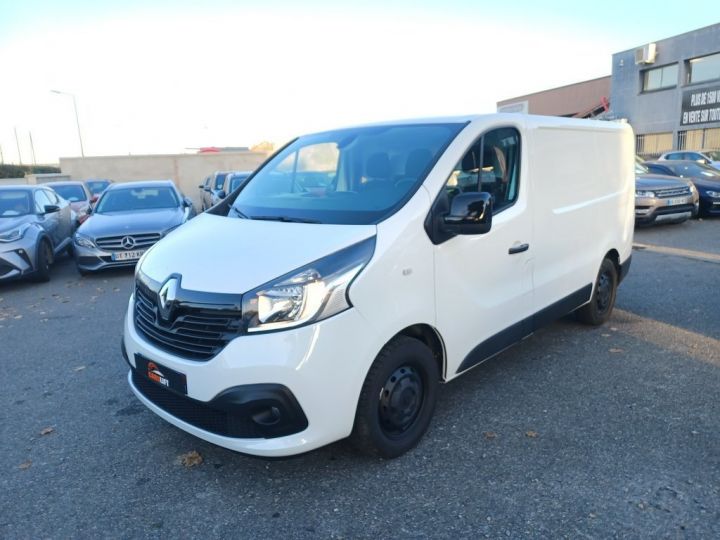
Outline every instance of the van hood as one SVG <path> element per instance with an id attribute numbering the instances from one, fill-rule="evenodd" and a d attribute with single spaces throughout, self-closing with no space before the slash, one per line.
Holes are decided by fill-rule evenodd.
<path id="1" fill-rule="evenodd" d="M 294 270 L 306 264 L 375 235 L 376 225 L 336 225 L 278 222 L 225 217 L 204 213 L 192 220 L 157 243 L 141 261 L 140 270 L 152 280 L 162 283 L 172 274 L 180 274 L 182 289 L 218 293 L 241 294 Z"/>

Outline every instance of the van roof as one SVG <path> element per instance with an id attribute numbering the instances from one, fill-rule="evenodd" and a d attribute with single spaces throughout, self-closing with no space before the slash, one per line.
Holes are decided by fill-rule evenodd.
<path id="1" fill-rule="evenodd" d="M 487 114 L 480 114 L 456 116 L 428 117 L 405 119 L 400 119 L 362 124 L 344 126 L 337 129 L 347 129 L 359 127 L 389 126 L 394 125 L 470 123 L 477 121 L 481 122 L 491 120 L 496 121 L 504 119 L 513 123 L 520 121 L 530 128 L 545 127 L 591 127 L 595 129 L 622 130 L 627 124 L 622 122 L 582 119 L 515 113 L 491 113 Z M 335 131 L 331 129 L 322 131 Z"/>

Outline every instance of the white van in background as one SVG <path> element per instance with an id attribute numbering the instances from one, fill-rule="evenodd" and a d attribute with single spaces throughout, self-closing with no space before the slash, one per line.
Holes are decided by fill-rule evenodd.
<path id="1" fill-rule="evenodd" d="M 156 244 L 140 261 L 124 327 L 123 352 L 130 366 L 129 380 L 132 390 L 147 407 L 181 429 L 226 448 L 262 456 L 284 456 L 307 451 L 349 436 L 359 449 L 384 457 L 397 457 L 418 443 L 430 423 L 439 387 L 559 317 L 576 310 L 580 320 L 595 325 L 605 323 L 613 308 L 617 286 L 629 269 L 634 219 L 634 136 L 628 124 L 509 114 L 394 122 L 300 136 L 279 151 L 221 203 Z"/>

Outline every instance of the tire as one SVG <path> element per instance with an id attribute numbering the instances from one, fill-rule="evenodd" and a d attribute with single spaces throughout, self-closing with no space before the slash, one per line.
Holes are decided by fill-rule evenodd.
<path id="1" fill-rule="evenodd" d="M 617 269 L 613 261 L 609 258 L 605 258 L 600 267 L 590 302 L 577 310 L 576 313 L 578 320 L 585 324 L 596 326 L 604 324 L 610 317 L 615 303 L 618 283 L 618 276 Z"/>
<path id="2" fill-rule="evenodd" d="M 38 252 L 36 262 L 36 269 L 34 277 L 35 281 L 46 282 L 50 280 L 50 267 L 52 263 L 52 257 L 53 257 L 51 245 L 47 240 L 41 240 L 40 244 L 38 247 Z"/>
<path id="3" fill-rule="evenodd" d="M 72 240 L 65 249 L 66 253 L 68 256 L 68 257 L 72 258 L 74 254 L 74 250 Z"/>
<path id="4" fill-rule="evenodd" d="M 400 335 L 388 343 L 380 352 L 368 372 L 361 391 L 350 441 L 361 452 L 375 457 L 390 458 L 398 457 L 416 446 L 429 426 L 435 407 L 440 377 L 439 368 L 431 350 L 418 340 Z"/>

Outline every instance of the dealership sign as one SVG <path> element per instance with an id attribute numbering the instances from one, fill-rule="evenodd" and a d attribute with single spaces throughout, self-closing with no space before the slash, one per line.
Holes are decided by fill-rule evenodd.
<path id="1" fill-rule="evenodd" d="M 688 126 L 716 122 L 720 122 L 720 86 L 707 88 L 700 90 L 686 90 L 683 95 L 682 105 L 681 126 Z"/>

